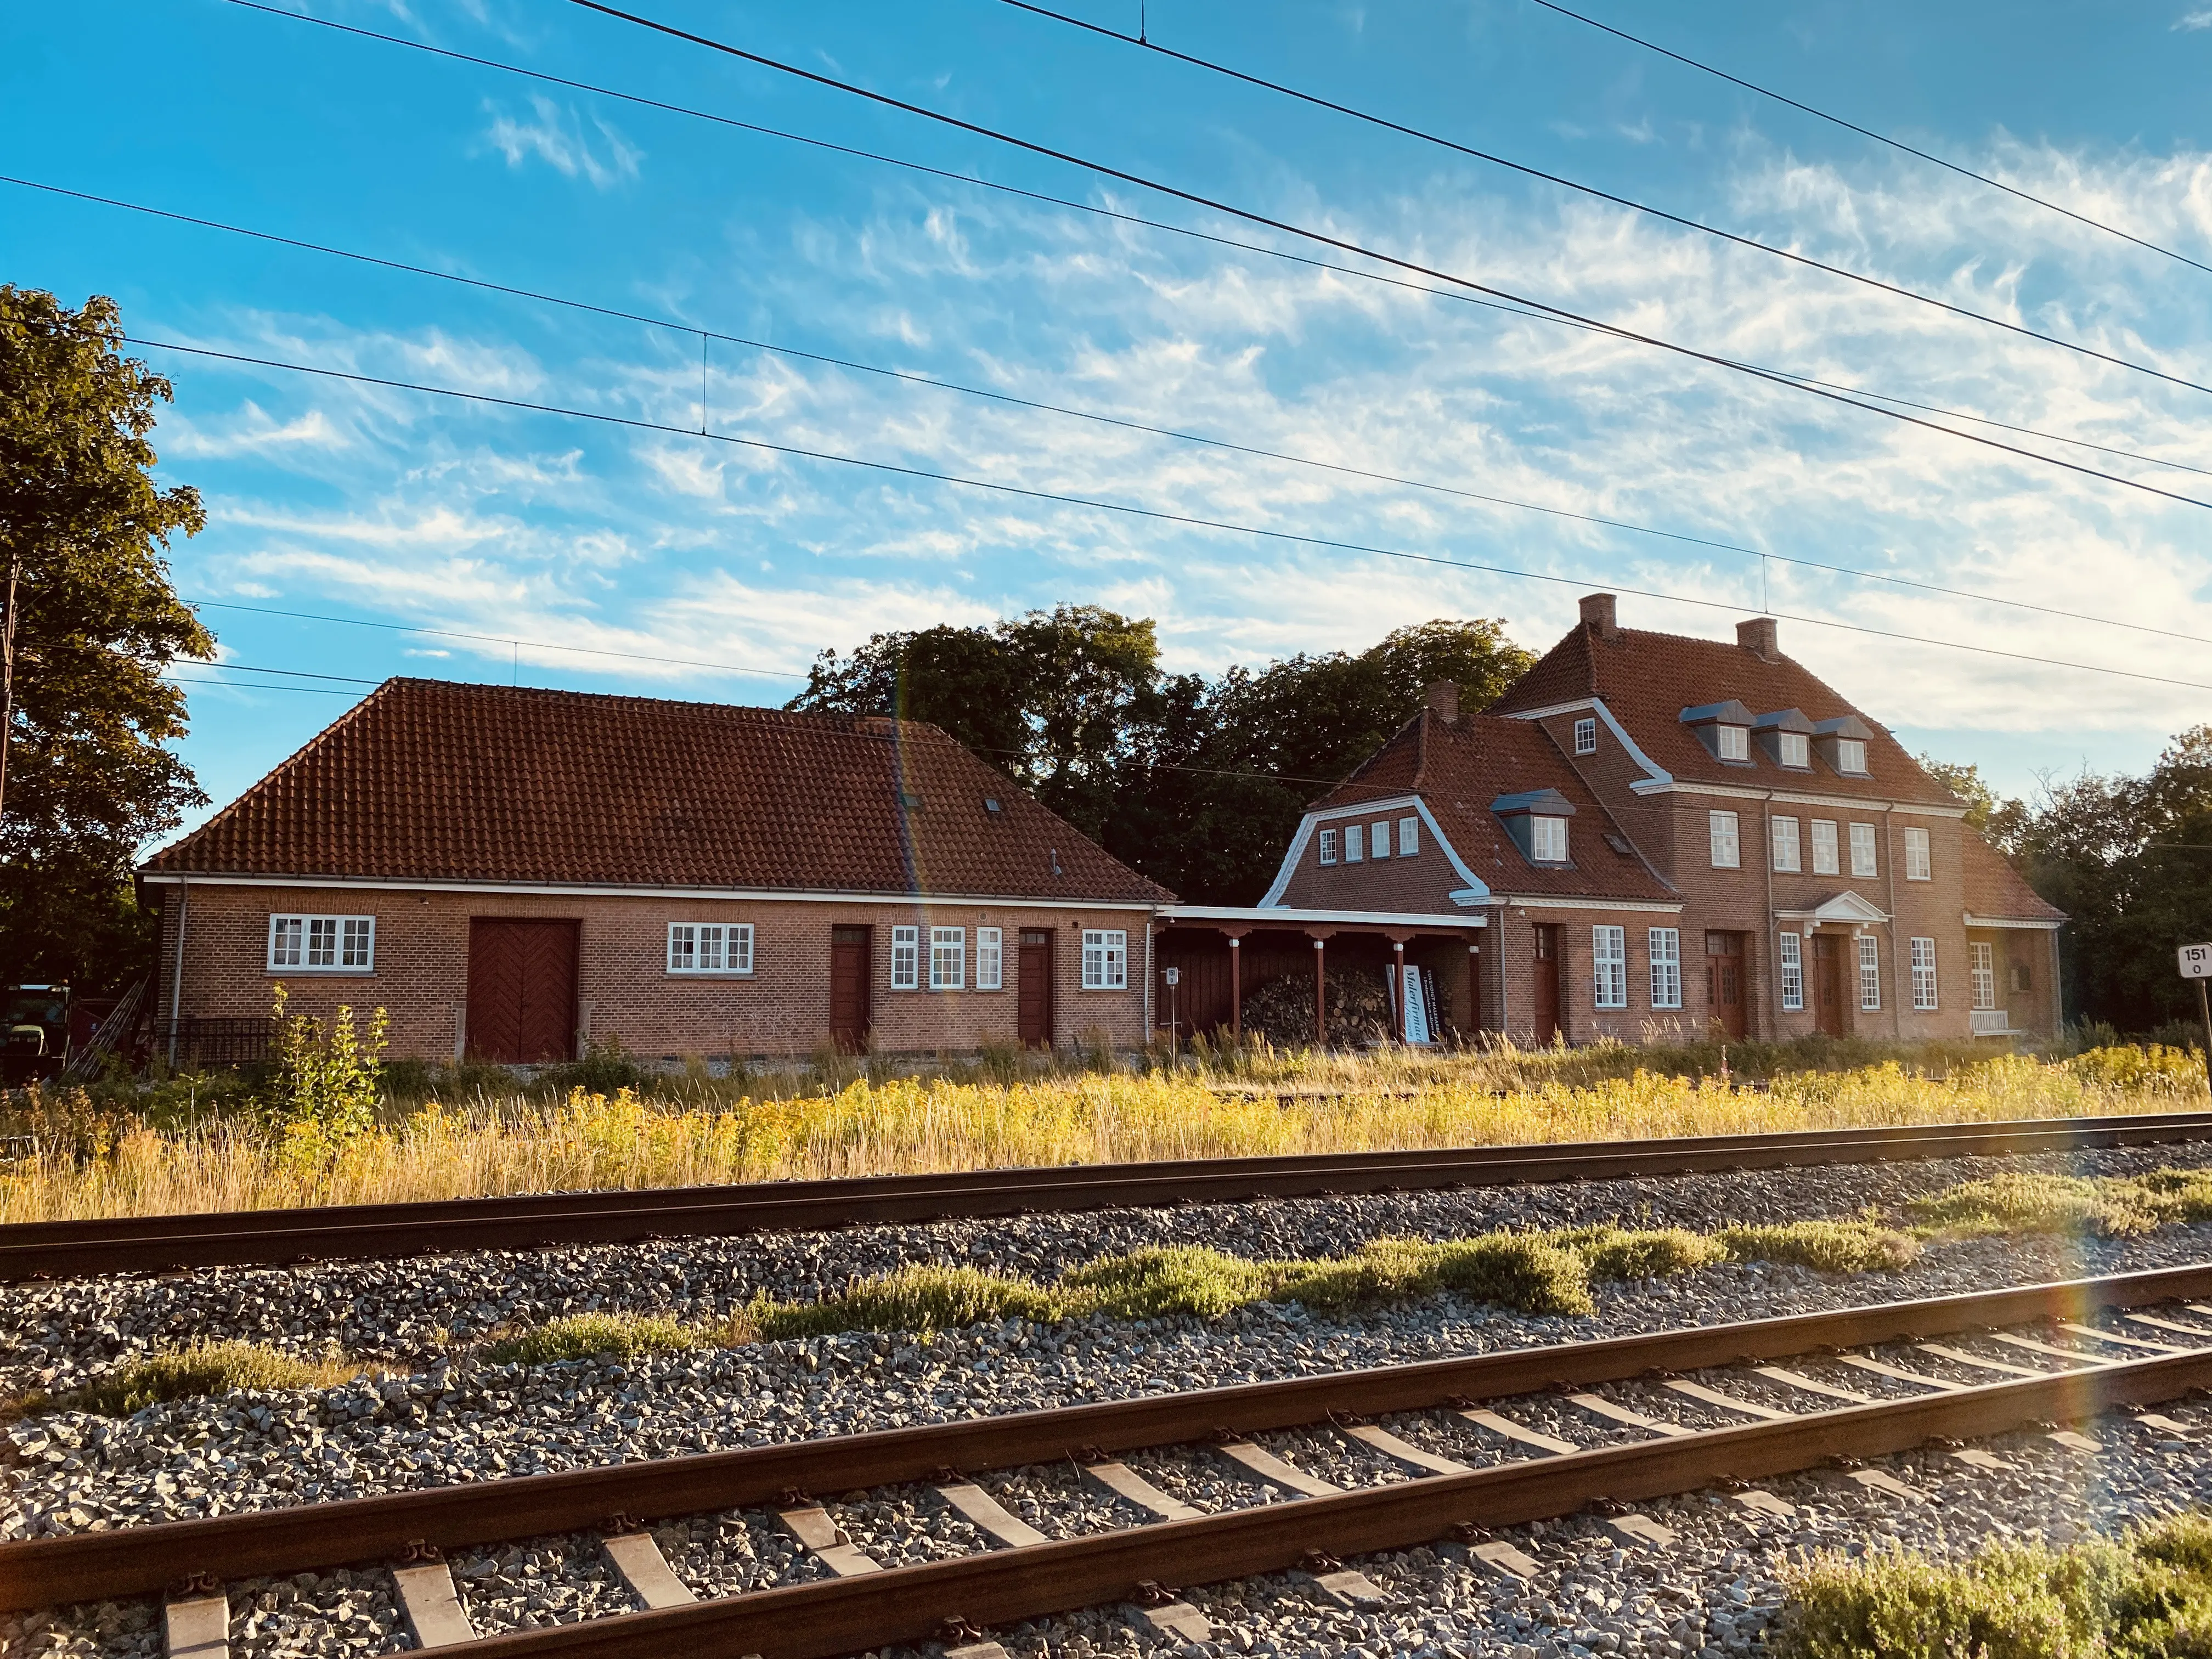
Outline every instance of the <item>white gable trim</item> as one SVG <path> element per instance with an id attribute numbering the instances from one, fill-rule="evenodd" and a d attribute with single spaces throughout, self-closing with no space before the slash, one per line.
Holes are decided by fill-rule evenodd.
<path id="1" fill-rule="evenodd" d="M 1893 918 L 1854 890 L 1846 890 L 1813 908 L 1778 908 L 1774 914 L 1779 920 L 1859 925 L 1877 925 L 1889 922 Z"/>
<path id="2" fill-rule="evenodd" d="M 1289 882 L 1298 869 L 1315 830 L 1322 823 L 1358 819 L 1411 808 L 1421 817 L 1433 840 L 1467 887 L 1449 895 L 1455 904 L 1480 903 L 1490 890 L 1458 854 L 1425 799 L 1414 793 L 1306 812 L 1269 889 L 1259 902 L 1261 908 L 1279 908 Z"/>
<path id="3" fill-rule="evenodd" d="M 1639 794 L 1661 789 L 1673 783 L 1672 776 L 1649 757 L 1613 715 L 1601 699 L 1593 696 L 1510 714 L 1509 718 L 1534 720 L 1560 714 L 1590 710 L 1599 717 L 1627 753 L 1648 775 L 1629 787 Z"/>
<path id="4" fill-rule="evenodd" d="M 2056 931 L 2064 925 L 2063 921 L 2055 920 L 1990 917 L 1966 911 L 1964 915 L 1964 926 L 1973 928 Z"/>
<path id="5" fill-rule="evenodd" d="M 1677 915 L 1686 908 L 1683 901 L 1668 902 L 1534 895 L 1523 896 L 1500 895 L 1496 902 L 1520 908 L 1591 910 Z"/>

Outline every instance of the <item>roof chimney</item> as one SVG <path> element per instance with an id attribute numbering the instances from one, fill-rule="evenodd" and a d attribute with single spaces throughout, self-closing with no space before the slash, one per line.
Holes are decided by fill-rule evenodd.
<path id="1" fill-rule="evenodd" d="M 1596 593 L 1583 596 L 1579 602 L 1581 621 L 1593 630 L 1600 639 L 1611 641 L 1619 637 L 1614 595 L 1608 593 Z"/>
<path id="2" fill-rule="evenodd" d="M 1456 682 L 1440 681 L 1430 684 L 1426 689 L 1426 701 L 1428 710 L 1448 724 L 1456 724 L 1459 717 L 1460 688 Z"/>
<path id="3" fill-rule="evenodd" d="M 1741 621 L 1736 627 L 1739 647 L 1768 662 L 1778 661 L 1779 656 L 1777 620 L 1770 616 Z"/>

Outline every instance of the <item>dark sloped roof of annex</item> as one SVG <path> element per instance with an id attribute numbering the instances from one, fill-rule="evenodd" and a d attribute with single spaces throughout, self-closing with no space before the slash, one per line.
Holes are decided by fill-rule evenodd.
<path id="1" fill-rule="evenodd" d="M 759 708 L 398 678 L 388 681 L 202 827 L 154 856 L 143 871 L 389 879 L 948 896 L 1153 903 L 1174 896 L 1118 861 L 933 726 L 886 718 L 804 714 Z"/>
<path id="2" fill-rule="evenodd" d="M 1484 714 L 1463 714 L 1448 720 L 1433 709 L 1425 709 L 1340 785 L 1310 806 L 1311 811 L 1414 793 L 1422 796 L 1462 860 L 1496 894 L 1674 902 L 1681 895 L 1654 872 L 1548 734 L 1534 722 Z M 1554 788 L 1576 809 L 1569 835 L 1571 864 L 1565 867 L 1536 865 L 1524 856 L 1490 805 L 1498 797 Z M 1618 838 L 1626 854 L 1609 844 L 1608 836 Z"/>
<path id="3" fill-rule="evenodd" d="M 1656 765 L 1680 780 L 1742 787 L 1795 788 L 1808 793 L 1954 807 L 1964 805 L 1926 774 L 1889 732 L 1801 665 L 1782 654 L 1770 660 L 1736 643 L 1620 628 L 1607 639 L 1588 620 L 1579 623 L 1486 712 L 1500 714 L 1521 714 L 1597 696 Z M 1750 765 L 1720 762 L 1680 718 L 1684 709 L 1733 700 L 1741 702 L 1757 716 L 1796 708 L 1814 723 L 1855 714 L 1870 728 L 1867 776 L 1840 775 L 1814 757 L 1811 773 L 1781 769 L 1753 744 Z"/>
<path id="4" fill-rule="evenodd" d="M 1970 828 L 1962 838 L 1965 910 L 1972 915 L 2018 921 L 2064 921 L 2068 915 L 2043 899 L 2003 856 Z"/>

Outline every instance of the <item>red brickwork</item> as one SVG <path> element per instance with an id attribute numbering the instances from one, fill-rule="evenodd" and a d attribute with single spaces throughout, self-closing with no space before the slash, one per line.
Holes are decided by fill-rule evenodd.
<path id="1" fill-rule="evenodd" d="M 684 1055 L 805 1056 L 830 1041 L 830 927 L 839 924 L 872 927 L 872 1046 L 890 1052 L 963 1051 L 1016 1038 L 1019 929 L 1054 931 L 1055 1042 L 1070 1043 L 1100 1031 L 1117 1048 L 1142 1043 L 1146 910 L 1073 910 L 1038 905 L 696 901 L 670 897 L 599 897 L 222 885 L 192 883 L 185 921 L 182 1014 L 192 1018 L 252 1018 L 267 1013 L 279 977 L 267 969 L 268 919 L 273 912 L 375 915 L 375 970 L 368 975 L 289 971 L 281 975 L 294 1012 L 326 1017 L 338 1004 L 388 1012 L 392 1057 L 449 1061 L 464 1042 L 471 917 L 575 918 L 580 927 L 577 1030 L 580 1040 L 617 1040 L 632 1054 L 651 1059 Z M 927 987 L 928 927 L 967 928 L 966 981 L 974 985 L 977 927 L 1004 930 L 1004 989 L 996 991 L 890 990 L 890 929 L 896 924 L 922 927 L 921 982 Z M 667 973 L 666 929 L 671 921 L 750 922 L 755 928 L 752 975 L 739 978 Z M 1081 932 L 1103 927 L 1127 933 L 1127 988 L 1118 992 L 1081 988 Z M 163 885 L 163 953 L 156 1018 L 170 1017 L 178 889 Z"/>

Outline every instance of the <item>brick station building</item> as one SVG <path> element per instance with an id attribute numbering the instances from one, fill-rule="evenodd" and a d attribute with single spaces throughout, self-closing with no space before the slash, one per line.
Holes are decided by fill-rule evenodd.
<path id="1" fill-rule="evenodd" d="M 643 1057 L 805 1054 L 827 1043 L 909 1051 L 972 1050 L 988 1041 L 1138 1045 L 1146 1036 L 1148 921 L 1169 893 L 1118 862 L 935 727 L 915 722 L 397 678 L 385 684 L 207 823 L 150 859 L 139 878 L 162 923 L 155 1042 L 209 1060 L 249 1056 L 265 1036 L 276 985 L 298 1012 L 387 1009 L 393 1057 L 532 1063 L 573 1058 L 583 1044 L 611 1038 Z"/>
<path id="2" fill-rule="evenodd" d="M 1462 713 L 1455 687 L 1432 687 L 1427 708 L 1341 785 L 1309 807 L 1267 897 L 1250 912 L 1169 910 L 1161 960 L 1185 963 L 1196 986 L 1220 981 L 1232 934 L 1258 927 L 1270 972 L 1294 972 L 1280 941 L 1300 932 L 1319 944 L 1314 971 L 1335 955 L 1326 912 L 1355 913 L 1380 929 L 1389 955 L 1359 946 L 1410 1001 L 1392 1007 L 1400 1029 L 1503 1031 L 1519 1042 L 1707 1034 L 1773 1038 L 1820 1033 L 1913 1039 L 2051 1032 L 2060 1021 L 2056 932 L 2064 921 L 1964 821 L 1966 807 L 1927 775 L 1886 730 L 1782 652 L 1773 618 L 1744 621 L 1734 643 L 1621 629 L 1612 594 L 1584 598 L 1579 623 L 1487 711 Z M 1218 995 L 1200 1012 L 1224 1028 L 1233 1018 Z"/>

